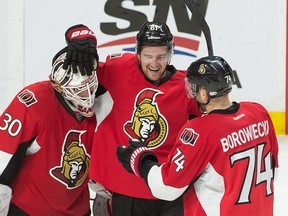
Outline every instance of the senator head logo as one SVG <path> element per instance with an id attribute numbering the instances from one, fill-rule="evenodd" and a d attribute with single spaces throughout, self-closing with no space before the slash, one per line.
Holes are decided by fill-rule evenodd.
<path id="1" fill-rule="evenodd" d="M 149 148 L 155 148 L 162 144 L 165 140 L 167 136 L 168 130 L 167 122 L 165 118 L 161 114 L 155 99 L 158 94 L 163 94 L 162 92 L 154 89 L 147 88 L 141 91 L 137 96 L 135 102 L 135 107 L 132 116 L 131 120 L 126 122 L 124 125 L 124 130 L 129 137 L 137 139 L 142 141 L 146 143 Z"/>
<path id="2" fill-rule="evenodd" d="M 81 142 L 81 134 L 85 133 L 82 131 L 72 131 L 74 130 L 68 132 L 63 143 L 62 158 L 61 156 L 60 166 L 55 167 L 50 170 L 50 175 L 55 179 L 65 185 L 68 189 L 72 189 L 77 187 L 81 185 L 88 175 L 88 171 L 90 162 L 90 157 L 87 153 L 85 147 Z"/>

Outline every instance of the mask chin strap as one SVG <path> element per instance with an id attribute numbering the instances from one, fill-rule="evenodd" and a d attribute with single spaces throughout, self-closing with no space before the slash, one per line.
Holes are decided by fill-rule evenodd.
<path id="1" fill-rule="evenodd" d="M 201 108 L 203 106 L 205 106 L 209 104 L 211 100 L 211 97 L 208 92 L 206 88 L 206 92 L 208 93 L 208 98 L 206 103 L 202 103 L 198 101 L 196 95 L 195 98 L 196 101 L 198 106 L 198 110 L 203 114 L 207 114 L 205 110 L 204 112 Z"/>
<path id="2" fill-rule="evenodd" d="M 197 98 L 195 98 L 195 99 L 197 103 L 198 110 L 199 110 L 201 114 L 207 114 L 206 111 L 203 111 L 202 106 L 203 106 L 207 105 L 210 101 L 210 96 L 207 102 L 208 103 L 202 103 L 197 100 Z"/>

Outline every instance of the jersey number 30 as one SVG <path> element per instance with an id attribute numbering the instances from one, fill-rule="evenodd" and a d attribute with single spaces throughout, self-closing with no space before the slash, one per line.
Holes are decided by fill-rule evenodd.
<path id="1" fill-rule="evenodd" d="M 7 118 L 3 119 L 4 123 L 4 126 L 0 126 L 0 130 L 4 131 L 4 129 L 5 131 L 6 129 L 9 134 L 9 135 L 14 137 L 17 136 L 20 131 L 22 127 L 22 125 L 21 121 L 17 119 L 13 119 L 11 115 L 8 113 L 4 113 L 6 114 L 2 114 L 6 116 L 6 117 Z"/>

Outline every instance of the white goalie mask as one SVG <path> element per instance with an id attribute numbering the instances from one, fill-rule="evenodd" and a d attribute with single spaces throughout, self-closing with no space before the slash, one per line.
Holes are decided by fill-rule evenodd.
<path id="1" fill-rule="evenodd" d="M 67 100 L 70 107 L 75 111 L 80 112 L 83 116 L 87 117 L 91 117 L 94 113 L 93 109 L 95 98 L 95 94 L 98 87 L 98 81 L 96 71 L 93 71 L 91 76 L 81 75 L 79 70 L 77 73 L 73 73 L 72 69 L 69 65 L 67 70 L 63 70 L 63 64 L 66 57 L 66 53 L 63 53 L 57 58 L 53 64 L 51 73 L 49 77 L 55 89 Z"/>

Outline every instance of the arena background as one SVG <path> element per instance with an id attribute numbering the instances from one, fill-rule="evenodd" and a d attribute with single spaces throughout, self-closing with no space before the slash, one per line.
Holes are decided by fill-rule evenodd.
<path id="1" fill-rule="evenodd" d="M 56 52 L 65 46 L 64 34 L 66 29 L 75 24 L 84 23 L 94 31 L 97 37 L 100 60 L 104 60 L 107 54 L 126 51 L 133 52 L 135 42 L 134 38 L 142 23 L 146 20 L 155 20 L 166 21 L 174 35 L 176 46 L 172 64 L 181 69 L 186 69 L 191 62 L 200 57 L 207 55 L 207 50 L 204 35 L 200 34 L 199 27 L 195 25 L 195 21 L 182 0 L 87 0 L 79 1 L 73 0 L 49 1 L 25 0 L 21 1 L 13 0 L 6 1 L 0 0 L 0 19 L 1 28 L 0 41 L 0 63 L 1 67 L 0 86 L 0 114 L 4 110 L 16 93 L 25 85 L 48 78 L 51 67 L 51 60 Z M 287 4 L 286 0 L 224 0 L 218 1 L 198 0 L 200 7 L 210 27 L 214 48 L 214 54 L 223 56 L 237 72 L 239 79 L 237 85 L 233 85 L 232 99 L 239 101 L 255 101 L 261 103 L 267 108 L 271 115 L 278 135 L 287 134 L 287 91 L 286 46 Z"/>

